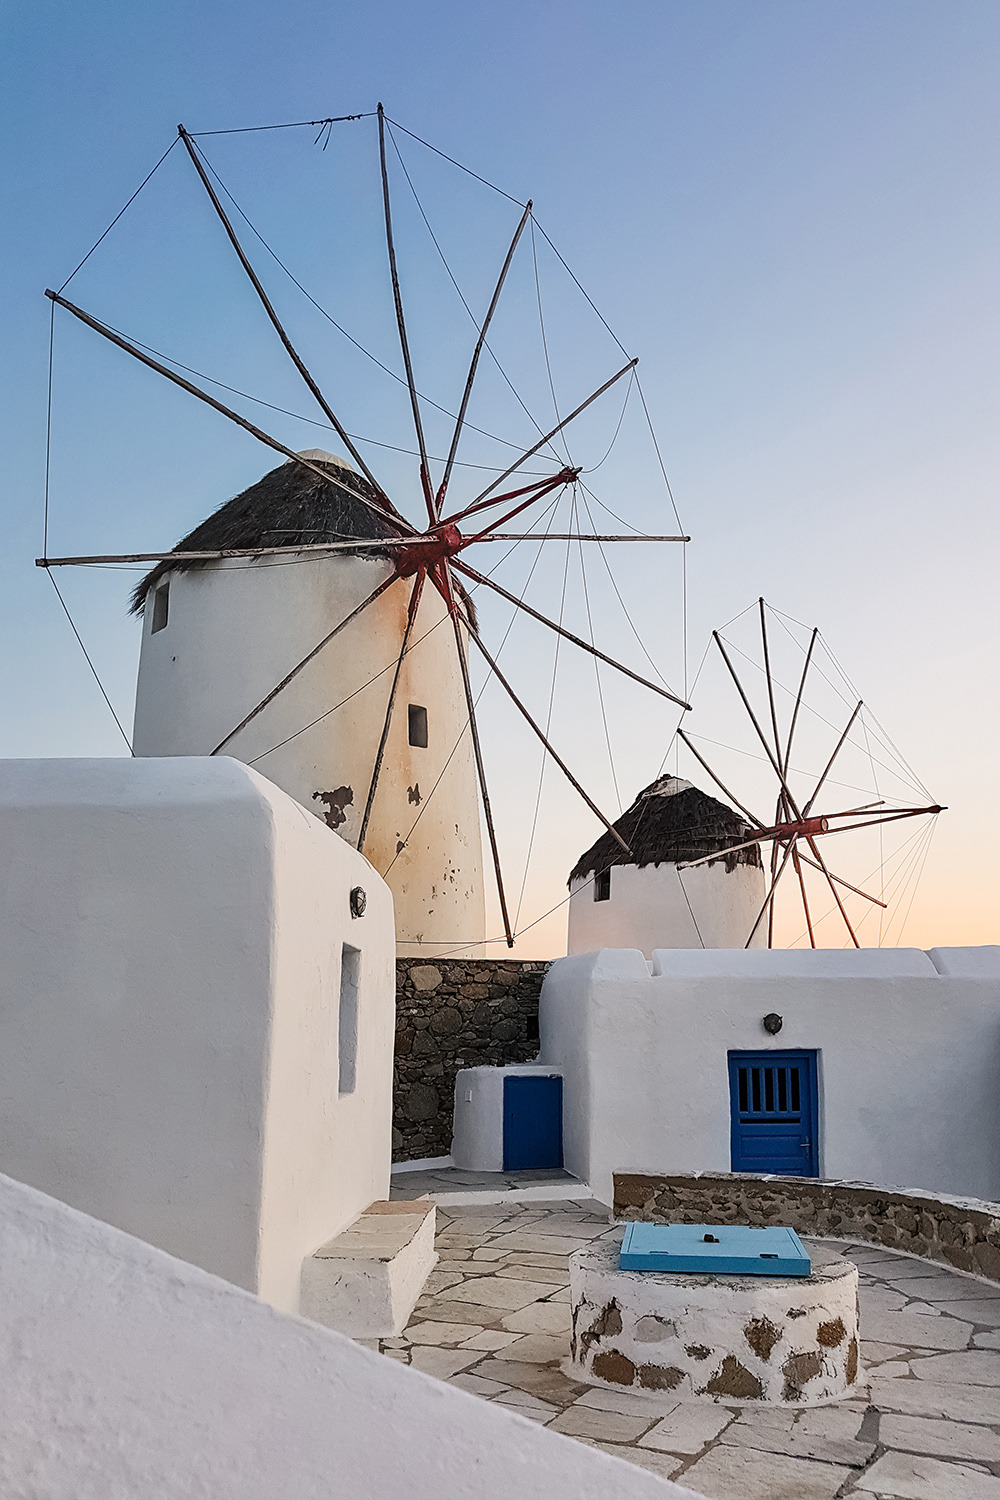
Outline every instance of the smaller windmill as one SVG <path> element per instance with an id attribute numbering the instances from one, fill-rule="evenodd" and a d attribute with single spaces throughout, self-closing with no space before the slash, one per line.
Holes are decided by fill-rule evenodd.
<path id="1" fill-rule="evenodd" d="M 925 857 L 934 818 L 945 809 L 940 804 L 910 805 L 879 788 L 877 767 L 881 764 L 883 781 L 891 770 L 909 786 L 925 791 L 877 722 L 858 698 L 839 732 L 834 722 L 819 715 L 833 745 L 820 773 L 796 770 L 793 761 L 802 711 L 808 708 L 807 689 L 818 672 L 831 682 L 817 662 L 817 644 L 823 642 L 818 626 L 811 630 L 796 688 L 781 684 L 772 671 L 772 647 L 768 633 L 768 616 L 780 622 L 788 637 L 787 617 L 758 599 L 760 661 L 740 652 L 762 678 L 766 691 L 766 712 L 758 713 L 732 659 L 737 649 L 717 630 L 711 637 L 736 690 L 763 758 L 764 772 L 772 774 L 775 798 L 773 818 L 761 817 L 735 795 L 695 742 L 700 736 L 678 728 L 678 737 L 731 803 L 743 813 L 755 832 L 724 850 L 678 865 L 679 872 L 751 847 L 769 846 L 769 870 L 765 898 L 746 938 L 745 947 L 753 944 L 762 924 L 767 923 L 767 946 L 774 946 L 776 896 L 784 878 L 793 871 L 810 945 L 815 948 L 817 919 L 808 888 L 826 887 L 853 947 L 861 947 L 845 898 L 852 895 L 875 908 L 888 909 L 890 891 L 876 895 L 831 870 L 824 849 L 828 839 L 916 818 L 931 819 L 921 850 Z M 835 805 L 855 783 L 843 783 L 833 777 L 848 746 L 867 755 L 871 763 L 876 795 L 873 800 L 844 806 Z M 792 698 L 784 729 L 778 707 L 778 689 Z M 831 795 L 836 785 L 841 795 Z"/>

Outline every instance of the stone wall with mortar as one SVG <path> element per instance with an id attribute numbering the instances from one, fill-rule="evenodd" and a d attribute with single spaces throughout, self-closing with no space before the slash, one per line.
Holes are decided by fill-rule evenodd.
<path id="1" fill-rule="evenodd" d="M 770 1178 L 744 1174 L 654 1175 L 616 1173 L 614 1177 L 614 1216 L 651 1222 L 711 1223 L 759 1225 L 781 1223 L 801 1234 L 833 1237 L 870 1243 L 914 1254 L 1000 1282 L 1000 1204 L 882 1188 L 868 1184 L 793 1178 Z"/>
<path id="2" fill-rule="evenodd" d="M 538 1004 L 542 981 L 549 964 L 542 960 L 470 959 L 427 959 L 397 958 L 396 1026 L 393 1125 L 393 1160 L 404 1161 L 447 1155 L 451 1148 L 455 1075 L 463 1067 L 523 1062 L 534 1058 L 539 1048 Z"/>

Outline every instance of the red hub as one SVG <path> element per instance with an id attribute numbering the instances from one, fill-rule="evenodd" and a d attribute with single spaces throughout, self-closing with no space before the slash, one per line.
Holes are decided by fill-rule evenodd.
<path id="1" fill-rule="evenodd" d="M 457 526 L 452 523 L 446 523 L 432 530 L 410 545 L 393 551 L 396 575 L 400 577 L 410 577 L 421 569 L 432 570 L 458 552 L 465 544 Z"/>

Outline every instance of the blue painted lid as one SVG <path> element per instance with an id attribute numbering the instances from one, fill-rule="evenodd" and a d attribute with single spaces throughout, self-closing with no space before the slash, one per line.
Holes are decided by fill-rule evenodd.
<path id="1" fill-rule="evenodd" d="M 632 1221 L 627 1223 L 619 1258 L 619 1269 L 633 1271 L 781 1276 L 808 1276 L 811 1272 L 810 1257 L 795 1231 L 785 1226 L 756 1227 L 723 1225 L 652 1224 Z"/>

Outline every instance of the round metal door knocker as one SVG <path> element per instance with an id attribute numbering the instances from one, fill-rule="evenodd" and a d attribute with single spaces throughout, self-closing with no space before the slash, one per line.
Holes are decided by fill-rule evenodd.
<path id="1" fill-rule="evenodd" d="M 766 1032 L 770 1035 L 775 1035 L 782 1029 L 783 1023 L 783 1019 L 781 1015 L 772 1012 L 766 1015 L 763 1019 L 763 1026 Z"/>
<path id="2" fill-rule="evenodd" d="M 359 918 L 364 915 L 367 904 L 367 898 L 365 890 L 359 886 L 355 886 L 350 893 L 350 909 L 352 918 Z"/>

